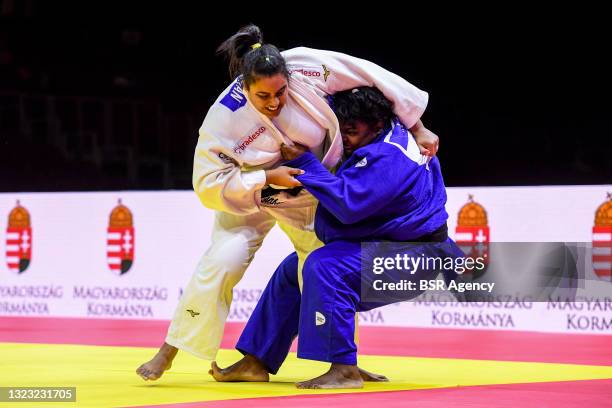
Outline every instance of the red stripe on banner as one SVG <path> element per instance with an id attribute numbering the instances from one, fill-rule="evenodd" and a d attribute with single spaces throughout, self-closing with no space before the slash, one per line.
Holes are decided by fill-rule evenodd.
<path id="1" fill-rule="evenodd" d="M 17 256 L 17 258 L 20 254 L 20 252 L 6 252 L 6 255 L 7 257 L 12 256 Z"/>
<path id="2" fill-rule="evenodd" d="M 122 258 L 122 256 L 123 252 L 107 252 L 107 257 L 110 258 Z"/>
<path id="3" fill-rule="evenodd" d="M 612 232 L 612 227 L 608 226 L 594 226 L 593 228 L 593 232 L 601 233 Z"/>
<path id="4" fill-rule="evenodd" d="M 109 268 L 113 270 L 119 270 L 121 269 L 121 265 L 119 264 L 108 264 Z"/>
<path id="5" fill-rule="evenodd" d="M 592 258 L 593 262 L 612 262 L 612 255 L 593 255 Z"/>
<path id="6" fill-rule="evenodd" d="M 542 333 L 485 330 L 379 327 L 368 326 L 359 328 L 359 350 L 360 354 L 445 358 L 455 358 L 512 361 L 550 362 L 576 364 L 612 365 L 612 336 L 606 335 Z M 0 317 L 0 342 L 74 344 L 147 347 L 158 347 L 164 342 L 169 322 L 164 320 L 134 320 L 67 318 Z M 244 323 L 227 323 L 221 348 L 233 348 L 244 327 Z"/>
<path id="7" fill-rule="evenodd" d="M 123 240 L 113 240 L 111 241 L 107 241 L 107 246 L 112 245 L 121 245 L 123 244 Z"/>
<path id="8" fill-rule="evenodd" d="M 154 408 L 194 408 L 198 407 L 239 408 L 247 407 L 252 408 L 268 407 L 273 408 L 330 408 L 346 408 L 382 406 L 392 408 L 446 408 L 450 407 L 509 408 L 529 408 L 604 407 L 609 406 L 612 395 L 612 380 L 588 380 L 582 381 L 553 382 L 460 387 L 381 392 L 311 395 L 301 395 L 282 397 L 270 397 L 171 404 L 148 406 Z"/>
<path id="9" fill-rule="evenodd" d="M 596 269 L 595 272 L 597 276 L 602 277 L 612 277 L 612 270 L 610 269 L 606 269 L 604 270 L 600 269 Z"/>

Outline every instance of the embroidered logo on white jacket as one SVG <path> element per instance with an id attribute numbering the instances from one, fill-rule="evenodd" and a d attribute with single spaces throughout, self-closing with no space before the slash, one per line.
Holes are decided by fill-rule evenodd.
<path id="1" fill-rule="evenodd" d="M 315 313 L 315 322 L 316 326 L 320 326 L 325 324 L 326 320 L 325 316 L 321 313 L 317 311 Z"/>
<path id="2" fill-rule="evenodd" d="M 367 164 L 367 156 L 360 160 L 360 161 L 356 163 L 354 167 L 358 168 L 361 167 L 365 167 Z"/>
<path id="3" fill-rule="evenodd" d="M 235 145 L 233 150 L 235 154 L 239 155 L 243 153 L 246 148 L 257 139 L 260 135 L 266 131 L 266 126 L 261 126 L 255 130 L 247 137 L 239 142 Z"/>

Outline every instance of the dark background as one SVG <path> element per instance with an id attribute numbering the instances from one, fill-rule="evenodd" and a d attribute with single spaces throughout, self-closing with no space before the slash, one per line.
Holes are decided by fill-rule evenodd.
<path id="1" fill-rule="evenodd" d="M 261 26 L 266 41 L 285 49 L 301 45 L 344 52 L 376 62 L 430 93 L 430 102 L 422 121 L 441 137 L 440 156 L 447 186 L 578 184 L 612 184 L 612 135 L 610 131 L 610 30 L 604 12 L 568 10 L 562 15 L 525 9 L 492 9 L 420 11 L 374 2 L 367 9 L 322 2 L 266 3 L 220 5 L 201 2 L 119 2 L 92 0 L 77 2 L 33 0 L 0 0 L 0 191 L 65 191 L 135 189 L 190 189 L 192 160 L 198 129 L 211 103 L 229 82 L 225 62 L 213 54 L 217 45 L 249 21 Z"/>

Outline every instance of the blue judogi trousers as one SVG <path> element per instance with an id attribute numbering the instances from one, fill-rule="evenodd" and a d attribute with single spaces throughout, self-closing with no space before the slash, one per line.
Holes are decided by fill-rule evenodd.
<path id="1" fill-rule="evenodd" d="M 354 339 L 355 327 L 355 313 L 413 298 L 421 294 L 423 290 L 416 290 L 398 295 L 380 293 L 362 300 L 363 288 L 371 287 L 372 281 L 381 277 L 362 270 L 362 266 L 371 262 L 371 257 L 381 255 L 381 251 L 362 251 L 361 242 L 335 241 L 312 252 L 303 266 L 303 288 L 300 294 L 297 275 L 297 257 L 295 253 L 288 256 L 279 266 L 270 280 L 244 330 L 237 344 L 236 348 L 244 354 L 252 354 L 264 363 L 270 373 L 276 374 L 286 357 L 294 339 L 298 334 L 298 357 L 308 359 L 351 365 L 357 365 L 357 347 Z M 449 239 L 444 243 L 415 245 L 406 250 L 411 256 L 458 257 L 463 255 L 453 241 Z M 447 283 L 457 277 L 454 272 L 421 269 L 411 274 L 401 270 L 388 271 L 387 280 L 396 282 L 403 280 L 418 282 L 423 279 L 434 280 L 441 271 Z"/>

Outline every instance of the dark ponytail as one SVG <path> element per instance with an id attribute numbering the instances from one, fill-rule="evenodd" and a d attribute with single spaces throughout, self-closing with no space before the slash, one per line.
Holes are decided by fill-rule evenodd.
<path id="1" fill-rule="evenodd" d="M 250 24 L 242 28 L 235 34 L 223 42 L 217 49 L 217 54 L 224 56 L 228 61 L 230 77 L 233 79 L 240 75 L 243 75 L 243 81 L 247 87 L 255 81 L 260 76 L 268 77 L 280 73 L 289 79 L 289 75 L 285 61 L 280 52 L 274 45 L 268 44 L 263 44 L 263 36 L 260 29 L 256 25 Z"/>

